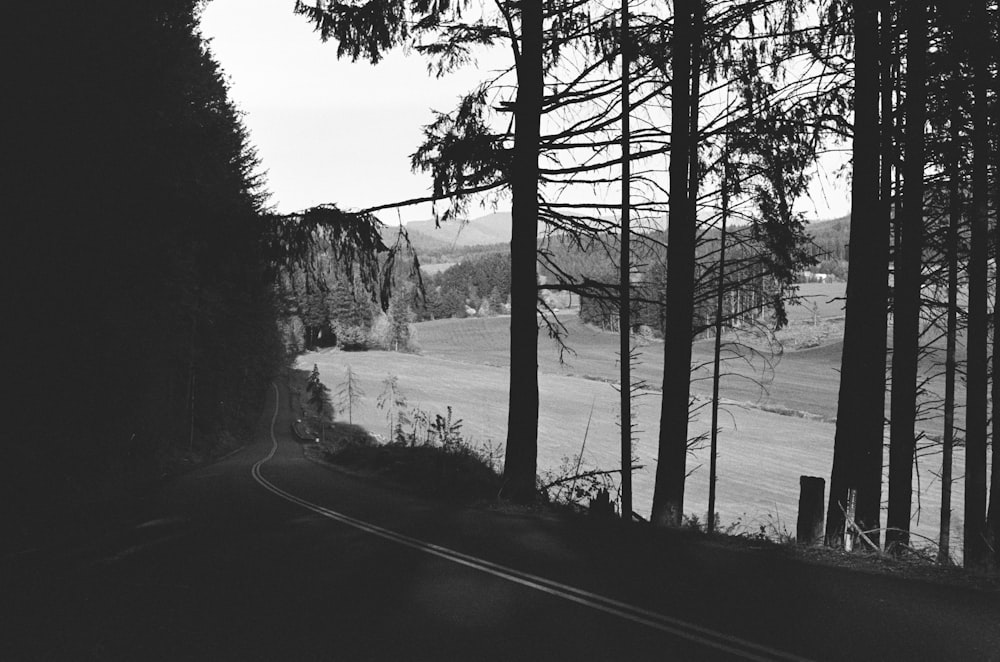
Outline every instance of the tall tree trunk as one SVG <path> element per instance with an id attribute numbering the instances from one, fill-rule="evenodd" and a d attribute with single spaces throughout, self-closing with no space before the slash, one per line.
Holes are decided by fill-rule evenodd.
<path id="1" fill-rule="evenodd" d="M 621 106 L 622 110 L 621 159 L 621 229 L 619 277 L 620 297 L 619 313 L 620 321 L 620 403 L 621 425 L 621 517 L 628 523 L 632 518 L 632 474 L 631 351 L 631 288 L 630 223 L 631 206 L 630 191 L 631 178 L 630 169 L 630 89 L 629 0 L 621 0 Z"/>
<path id="2" fill-rule="evenodd" d="M 946 243 L 948 276 L 948 299 L 946 334 L 945 387 L 941 480 L 942 488 L 939 536 L 938 562 L 944 564 L 950 561 L 951 500 L 952 494 L 956 362 L 957 328 L 958 260 L 958 237 L 961 212 L 960 134 L 961 112 L 958 100 L 960 96 L 960 71 L 957 65 L 951 75 L 950 97 L 951 113 L 949 121 L 950 142 L 948 158 L 949 196 L 949 223 Z M 950 45 L 953 54 L 957 59 L 959 50 L 958 41 L 953 33 Z"/>
<path id="3" fill-rule="evenodd" d="M 713 355 L 713 370 L 710 451 L 709 485 L 707 531 L 711 533 L 715 532 L 718 440 L 718 427 L 721 345 L 721 335 L 723 328 L 723 309 L 725 289 L 725 269 L 727 234 L 727 226 L 729 211 L 729 152 L 727 135 L 723 155 L 723 170 L 721 186 L 721 227 L 715 315 L 715 333 Z"/>
<path id="4" fill-rule="evenodd" d="M 668 230 L 666 299 L 665 314 L 664 372 L 658 445 L 659 451 L 653 500 L 651 522 L 661 526 L 679 526 L 682 522 L 685 484 L 690 381 L 691 343 L 695 265 L 696 219 L 692 217 L 688 186 L 689 162 L 692 147 L 690 134 L 692 45 L 694 34 L 694 15 L 698 0 L 675 0 L 674 31 L 672 37 L 671 133 L 669 179 L 670 190 Z"/>
<path id="5" fill-rule="evenodd" d="M 994 282 L 993 339 L 991 399 L 992 397 L 992 454 L 990 487 L 986 531 L 987 538 L 993 550 L 992 562 L 994 569 L 1000 569 L 1000 440 L 1000 376 L 1000 307 L 1000 283 L 995 271 Z M 995 163 L 994 171 L 994 255 L 1000 256 L 1000 163 Z M 994 127 L 998 126 L 994 116 Z"/>
<path id="6" fill-rule="evenodd" d="M 920 311 L 922 276 L 924 164 L 924 129 L 927 97 L 926 89 L 927 13 L 926 0 L 910 0 L 903 5 L 903 16 L 907 37 L 904 147 L 903 214 L 899 220 L 899 242 L 896 247 L 896 263 L 894 283 L 894 308 L 889 469 L 889 494 L 886 537 L 887 545 L 908 545 L 912 502 L 913 465 L 916 442 L 915 429 L 920 328 Z"/>
<path id="7" fill-rule="evenodd" d="M 986 11 L 985 0 L 971 0 L 969 52 L 973 78 L 972 141 L 972 207 L 969 268 L 969 297 L 967 359 L 966 447 L 964 533 L 964 565 L 970 568 L 984 568 L 989 559 L 986 541 L 986 511 L 987 489 L 986 455 L 987 451 L 987 327 L 988 323 L 987 304 L 988 179 L 987 172 L 988 133 L 986 104 L 987 66 Z"/>
<path id="8" fill-rule="evenodd" d="M 542 50 L 543 33 L 541 0 L 526 0 L 519 4 L 521 17 L 521 47 L 517 65 L 518 88 L 514 112 L 515 124 L 511 182 L 512 198 L 511 281 L 511 358 L 507 441 L 505 459 L 503 496 L 516 501 L 526 502 L 534 499 L 537 464 L 538 385 L 537 370 L 538 329 L 536 312 L 537 292 L 536 255 L 537 247 L 540 122 L 543 94 Z"/>
<path id="9" fill-rule="evenodd" d="M 987 535 L 993 550 L 993 565 L 995 570 L 1000 569 L 1000 440 L 1000 378 L 1000 350 L 1000 276 L 1000 269 L 995 261 L 994 270 L 993 352 L 992 359 L 992 457 L 989 502 L 987 518 Z M 995 74 L 992 80 L 994 105 L 990 114 L 994 141 L 990 155 L 993 165 L 994 235 L 994 255 L 1000 261 L 1000 159 L 997 154 L 1000 143 L 1000 82 Z M 1000 72 L 1000 54 L 994 47 L 992 65 L 995 72 Z M 995 19 L 991 24 L 996 25 Z"/>
<path id="10" fill-rule="evenodd" d="M 878 527 L 880 502 L 884 412 L 885 361 L 887 321 L 886 304 L 888 289 L 888 221 L 879 204 L 879 86 L 877 5 L 861 0 L 853 2 L 855 17 L 855 126 L 853 142 L 852 210 L 845 327 L 837 421 L 826 530 L 827 545 L 836 545 L 842 542 L 848 489 L 856 489 L 858 493 L 856 517 L 864 528 Z"/>

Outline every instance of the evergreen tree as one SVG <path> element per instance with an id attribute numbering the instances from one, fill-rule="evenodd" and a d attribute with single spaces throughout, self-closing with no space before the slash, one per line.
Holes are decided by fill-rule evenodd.
<path id="1" fill-rule="evenodd" d="M 19 450 L 26 482 L 35 485 L 34 471 L 63 476 L 59 485 L 104 485 L 156 475 L 156 461 L 172 447 L 208 451 L 228 432 L 239 438 L 253 425 L 254 412 L 284 354 L 275 326 L 274 268 L 269 251 L 270 224 L 263 213 L 256 159 L 227 93 L 222 74 L 198 33 L 195 1 L 134 3 L 111 0 L 82 6 L 31 5 L 17 8 L 13 19 L 20 27 L 13 47 L 32 62 L 9 81 L 20 101 L 16 106 L 18 133 L 4 151 L 21 166 L 12 182 L 24 195 L 11 212 L 20 221 L 3 243 L 9 308 L 30 322 L 14 326 L 16 351 L 5 364 L 27 394 L 38 393 L 44 374 L 45 388 L 65 405 L 57 421 L 28 401 L 16 408 L 30 430 L 44 419 L 52 445 Z M 35 434 L 13 434 L 15 440 L 31 440 Z"/>
<path id="2" fill-rule="evenodd" d="M 308 402 L 315 408 L 321 432 L 321 441 L 325 441 L 325 414 L 329 404 L 330 394 L 329 389 L 321 380 L 318 366 L 314 363 L 314 367 L 307 380 L 306 389 L 309 395 Z"/>

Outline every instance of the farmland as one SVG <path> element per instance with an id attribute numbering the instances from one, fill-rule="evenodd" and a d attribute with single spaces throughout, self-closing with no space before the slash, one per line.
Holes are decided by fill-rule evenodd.
<path id="1" fill-rule="evenodd" d="M 836 340 L 810 349 L 785 352 L 769 371 L 740 360 L 732 364 L 721 388 L 726 410 L 720 417 L 718 509 L 723 527 L 737 521 L 755 532 L 760 527 L 794 532 L 800 474 L 828 477 L 831 465 L 841 343 Z M 387 435 L 387 415 L 374 405 L 387 375 L 395 375 L 410 407 L 443 414 L 448 406 L 463 421 L 462 434 L 475 444 L 505 440 L 507 417 L 508 318 L 443 319 L 412 325 L 419 354 L 325 351 L 301 356 L 300 367 L 318 365 L 324 382 L 336 393 L 349 364 L 367 394 L 351 413 L 354 421 L 383 436 Z M 543 335 L 538 358 L 540 399 L 539 440 L 539 472 L 556 471 L 566 458 L 577 456 L 585 442 L 584 467 L 610 469 L 619 465 L 616 376 L 617 336 L 581 324 L 572 312 L 562 317 L 569 349 L 560 363 L 558 344 Z M 651 505 L 657 448 L 659 401 L 655 389 L 662 381 L 662 341 L 646 341 L 634 376 L 652 387 L 638 400 L 636 453 L 643 468 L 635 474 L 635 509 L 646 517 Z M 936 538 L 941 483 L 935 476 L 938 457 L 923 458 L 914 484 L 919 487 L 921 510 L 915 532 Z M 703 519 L 707 504 L 707 452 L 701 449 L 689 456 L 686 511 Z M 829 319 L 842 315 L 828 288 L 809 292 L 822 299 L 820 316 Z M 962 486 L 960 480 L 954 485 L 953 521 L 955 540 L 961 540 Z M 790 311 L 794 324 L 811 326 L 815 308 L 799 307 Z M 697 413 L 691 434 L 708 432 L 709 414 L 707 406 Z M 711 358 L 711 341 L 695 343 L 695 361 L 706 362 Z M 699 380 L 693 390 L 700 403 L 705 403 L 711 387 L 709 378 Z M 770 380 L 763 387 L 749 378 Z M 956 466 L 961 467 L 961 449 L 957 449 Z"/>

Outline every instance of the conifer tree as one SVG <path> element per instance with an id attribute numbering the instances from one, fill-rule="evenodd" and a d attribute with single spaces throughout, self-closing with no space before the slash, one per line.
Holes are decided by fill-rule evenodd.
<path id="1" fill-rule="evenodd" d="M 321 380 L 318 365 L 314 364 L 314 368 L 307 379 L 306 390 L 309 395 L 308 402 L 315 407 L 321 433 L 321 441 L 325 441 L 325 429 L 326 427 L 324 417 L 329 404 L 330 394 L 329 389 Z"/>
<path id="2" fill-rule="evenodd" d="M 848 489 L 858 490 L 857 520 L 864 529 L 877 528 L 879 520 L 883 437 L 886 334 L 886 307 L 888 268 L 888 222 L 879 205 L 879 58 L 878 6 L 858 0 L 853 3 L 855 88 L 850 242 L 851 250 L 838 412 L 845 412 L 838 416 L 826 524 L 827 544 L 836 545 L 842 540 Z M 882 19 L 887 20 L 884 4 Z"/>

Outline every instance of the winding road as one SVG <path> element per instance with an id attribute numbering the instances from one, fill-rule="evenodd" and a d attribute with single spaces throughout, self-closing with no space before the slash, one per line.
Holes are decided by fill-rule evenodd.
<path id="1" fill-rule="evenodd" d="M 287 394 L 275 387 L 255 442 L 236 455 L 173 480 L 159 491 L 139 520 L 88 540 L 0 560 L 0 586 L 7 607 L 0 660 L 664 660 L 923 659 L 1000 660 L 1000 600 L 996 594 L 913 582 L 793 562 L 774 550 L 744 551 L 680 536 L 528 513 L 451 506 L 426 500 L 308 461 L 291 434 Z"/>

